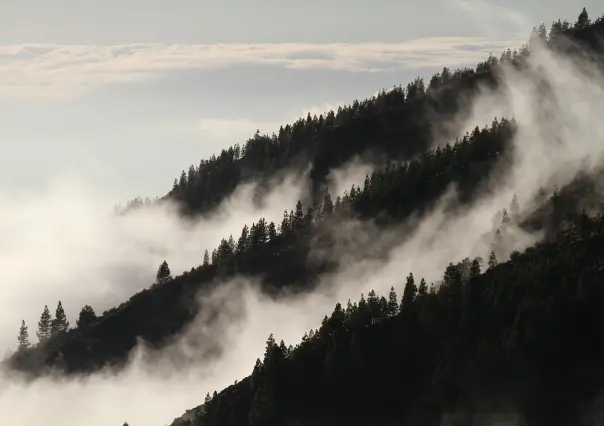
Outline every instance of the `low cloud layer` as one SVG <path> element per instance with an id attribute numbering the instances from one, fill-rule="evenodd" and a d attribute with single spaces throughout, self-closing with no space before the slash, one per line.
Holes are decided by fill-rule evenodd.
<path id="1" fill-rule="evenodd" d="M 115 216 L 111 208 L 115 201 L 109 194 L 70 175 L 70 179 L 55 181 L 39 192 L 0 192 L 0 232 L 3 236 L 0 246 L 0 265 L 4 278 L 0 284 L 3 306 L 0 316 L 0 354 L 16 347 L 16 333 L 22 318 L 29 324 L 30 338 L 34 340 L 37 321 L 45 304 L 53 311 L 61 299 L 73 326 L 77 315 L 84 304 L 91 304 L 99 313 L 122 302 L 139 290 L 148 286 L 154 281 L 158 266 L 164 259 L 168 261 L 174 276 L 202 263 L 204 251 L 216 248 L 222 238 L 228 238 L 230 233 L 237 239 L 245 223 L 250 225 L 261 217 L 278 222 L 282 218 L 283 210 L 292 207 L 301 196 L 304 180 L 298 176 L 289 177 L 275 186 L 262 207 L 255 207 L 251 202 L 255 188 L 254 184 L 243 185 L 210 216 L 202 220 L 186 223 L 179 218 L 172 205 L 164 205 L 140 209 L 122 217 Z"/>
<path id="2" fill-rule="evenodd" d="M 604 81 L 590 66 L 554 56 L 536 46 L 529 66 L 550 85 L 550 93 L 545 97 L 534 81 L 510 68 L 503 71 L 501 90 L 494 93 L 485 90 L 476 100 L 474 113 L 465 127 L 490 123 L 492 116 L 502 111 L 515 116 L 520 123 L 512 172 L 505 179 L 495 178 L 491 186 L 495 190 L 458 215 L 446 215 L 444 207 L 454 194 L 453 189 L 433 211 L 414 223 L 412 230 L 404 229 L 381 233 L 370 224 L 348 223 L 345 235 L 358 241 L 350 250 L 337 253 L 342 261 L 339 272 L 325 278 L 320 289 L 312 294 L 282 302 L 271 301 L 255 290 L 254 283 L 242 277 L 224 285 L 206 301 L 221 307 L 222 319 L 212 331 L 222 343 L 226 355 L 210 364 L 172 366 L 167 362 L 160 364 L 165 375 L 151 374 L 143 361 L 135 361 L 127 371 L 117 376 L 94 375 L 82 380 L 41 380 L 30 385 L 14 380 L 0 381 L 6 388 L 0 392 L 0 410 L 17 426 L 37 425 L 42 417 L 50 425 L 78 426 L 84 423 L 93 426 L 120 424 L 162 426 L 189 408 L 202 402 L 206 392 L 222 388 L 250 372 L 256 358 L 262 355 L 265 340 L 270 332 L 292 344 L 299 341 L 305 330 L 318 327 L 323 316 L 330 313 L 336 301 L 356 300 L 361 293 L 373 288 L 383 293 L 394 285 L 400 295 L 406 274 L 411 272 L 430 281 L 439 279 L 446 265 L 465 256 L 487 255 L 489 247 L 481 243 L 492 228 L 492 218 L 498 210 L 508 205 L 514 193 L 518 195 L 522 211 L 531 210 L 530 199 L 541 185 L 568 183 L 579 170 L 588 170 L 595 162 L 583 163 L 585 156 L 596 159 L 604 153 L 602 115 L 604 111 Z M 77 228 L 78 223 L 94 212 L 87 209 L 85 203 L 72 194 L 62 203 L 50 200 L 33 200 L 30 211 L 18 205 L 4 215 L 5 230 L 32 228 L 21 241 L 25 248 L 12 259 L 24 265 L 12 281 L 35 276 L 36 287 L 30 288 L 4 280 L 2 292 L 20 296 L 7 304 L 20 309 L 29 309 L 29 296 L 40 290 L 45 267 L 58 276 L 68 266 L 79 272 L 76 277 L 81 282 L 85 270 L 94 271 L 88 264 L 79 265 L 73 260 L 62 268 L 50 261 L 40 262 L 56 250 L 49 241 L 65 242 L 76 241 L 76 245 L 65 252 L 65 259 L 72 257 L 81 262 L 95 258 L 96 268 L 127 258 L 115 235 L 129 235 L 144 239 L 150 231 L 154 238 L 143 241 L 145 247 L 159 243 L 166 251 L 172 244 L 200 244 L 210 230 L 192 234 L 182 225 L 159 224 L 152 214 L 114 227 Z M 354 249 L 368 243 L 384 247 L 394 246 L 383 259 L 363 260 Z M 178 343 L 164 352 L 168 360 L 172 351 L 186 351 L 186 342 L 206 326 L 202 315 Z M 521 249 L 536 242 L 540 236 L 518 232 L 508 249 Z M 95 238 L 103 238 L 105 250 L 83 252 L 82 240 L 94 246 Z M 247 204 L 243 201 L 224 210 L 226 216 L 245 211 Z M 28 251 L 35 243 L 47 244 L 33 258 Z M 179 257 L 183 269 L 191 266 L 185 250 Z M 359 176 L 359 164 L 340 176 Z M 63 287 L 52 288 L 53 295 L 61 288 L 72 289 L 73 283 L 65 278 Z M 50 214 L 52 205 L 62 205 L 61 214 Z M 283 201 L 286 191 L 275 192 L 275 200 Z M 34 224 L 48 221 L 49 225 L 36 230 Z M 69 238 L 70 225 L 80 230 Z M 234 322 L 230 312 L 238 311 L 239 320 Z M 232 218 L 241 221 L 235 227 L 240 229 L 244 217 Z M 4 250 L 9 254 L 12 246 L 7 243 Z M 150 267 L 156 263 L 156 258 L 148 261 Z M 339 189 L 349 186 L 339 182 Z M 21 407 L 36 407 L 32 411 Z M 172 239 L 174 233 L 182 237 Z"/>
<path id="3" fill-rule="evenodd" d="M 0 46 L 0 94 L 6 96 L 29 97 L 61 97 L 78 95 L 87 90 L 94 89 L 106 84 L 142 82 L 161 78 L 167 72 L 172 70 L 193 69 L 210 70 L 249 64 L 274 66 L 295 69 L 318 69 L 357 72 L 366 72 L 446 66 L 453 67 L 477 63 L 491 52 L 499 52 L 511 46 L 516 46 L 524 37 L 512 36 L 506 39 L 478 37 L 438 37 L 418 39 L 402 43 L 332 43 L 326 44 L 284 43 L 247 44 L 241 43 L 219 44 L 130 44 L 114 46 L 30 44 Z"/>

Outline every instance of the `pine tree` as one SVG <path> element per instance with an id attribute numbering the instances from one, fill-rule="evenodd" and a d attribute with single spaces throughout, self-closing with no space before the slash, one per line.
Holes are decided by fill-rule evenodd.
<path id="1" fill-rule="evenodd" d="M 276 342 L 273 335 L 272 332 L 267 340 L 263 362 L 263 365 L 268 366 L 271 360 L 272 355 L 274 349 L 276 345 Z"/>
<path id="2" fill-rule="evenodd" d="M 391 317 L 396 315 L 398 311 L 399 306 L 398 305 L 398 300 L 394 287 L 391 287 L 391 289 L 389 293 L 389 297 L 387 307 L 387 315 Z"/>
<path id="3" fill-rule="evenodd" d="M 490 269 L 494 268 L 497 264 L 497 259 L 494 251 L 491 251 L 488 262 L 488 269 Z"/>
<path id="4" fill-rule="evenodd" d="M 208 250 L 206 249 L 204 253 L 203 260 L 203 266 L 208 266 L 210 262 L 210 259 Z"/>
<path id="5" fill-rule="evenodd" d="M 321 217 L 325 218 L 329 216 L 333 213 L 334 209 L 334 205 L 332 200 L 331 195 L 327 190 L 324 195 L 323 203 L 323 207 Z"/>
<path id="6" fill-rule="evenodd" d="M 400 310 L 402 314 L 407 315 L 411 310 L 411 308 L 417 294 L 417 288 L 412 273 L 410 273 L 407 279 L 403 295 L 401 301 Z"/>
<path id="7" fill-rule="evenodd" d="M 52 319 L 47 305 L 45 305 L 43 312 L 38 323 L 38 330 L 36 333 L 38 339 L 41 343 L 47 340 L 51 335 L 51 331 Z"/>
<path id="8" fill-rule="evenodd" d="M 481 259 L 479 258 L 475 258 L 472 262 L 470 269 L 469 279 L 470 278 L 471 279 L 476 277 L 480 275 L 481 271 L 481 267 L 480 265 Z"/>
<path id="9" fill-rule="evenodd" d="M 247 225 L 248 224 L 245 224 L 242 230 L 242 232 L 237 244 L 236 252 L 239 256 L 246 252 L 248 248 L 249 236 L 249 229 Z"/>
<path id="10" fill-rule="evenodd" d="M 236 243 L 234 239 L 232 234 L 230 234 L 227 242 L 229 250 L 229 254 L 234 254 L 236 251 Z"/>
<path id="11" fill-rule="evenodd" d="M 19 333 L 18 338 L 18 350 L 20 351 L 25 349 L 29 347 L 30 345 L 29 339 L 28 328 L 24 320 L 22 320 L 22 322 Z"/>
<path id="12" fill-rule="evenodd" d="M 97 318 L 96 314 L 93 308 L 89 305 L 85 305 L 81 310 L 78 318 L 76 321 L 76 326 L 81 329 L 87 327 L 94 322 Z"/>
<path id="13" fill-rule="evenodd" d="M 586 29 L 591 25 L 591 21 L 585 7 L 584 7 L 577 20 L 573 28 L 577 31 L 582 31 Z"/>
<path id="14" fill-rule="evenodd" d="M 304 218 L 305 216 L 303 211 L 303 207 L 301 201 L 299 200 L 296 205 L 296 210 L 293 217 L 293 229 L 298 230 L 303 228 L 304 224 Z"/>
<path id="15" fill-rule="evenodd" d="M 164 284 L 168 282 L 172 279 L 170 269 L 166 261 L 164 260 L 158 269 L 156 276 L 156 283 L 159 284 Z"/>
<path id="16" fill-rule="evenodd" d="M 420 281 L 420 284 L 418 290 L 418 295 L 423 297 L 427 295 L 428 293 L 428 289 L 427 284 L 424 278 L 423 277 Z"/>
<path id="17" fill-rule="evenodd" d="M 291 230 L 290 216 L 287 210 L 284 211 L 284 212 L 282 221 L 280 227 L 280 233 L 283 235 L 287 235 Z"/>
<path id="18" fill-rule="evenodd" d="M 270 241 L 274 240 L 277 236 L 277 232 L 275 223 L 271 221 L 268 226 L 268 237 L 269 241 Z"/>
<path id="19" fill-rule="evenodd" d="M 69 323 L 66 317 L 61 301 L 59 301 L 55 313 L 55 317 L 51 323 L 51 331 L 52 335 L 57 335 L 55 334 L 63 333 L 67 331 L 69 327 Z"/>

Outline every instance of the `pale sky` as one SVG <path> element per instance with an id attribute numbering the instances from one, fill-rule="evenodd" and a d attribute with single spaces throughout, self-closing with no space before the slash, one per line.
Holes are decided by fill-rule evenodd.
<path id="1" fill-rule="evenodd" d="M 45 182 L 67 172 L 115 188 L 116 202 L 134 197 L 163 195 L 182 169 L 236 142 L 243 143 L 257 128 L 268 134 L 310 110 L 320 112 L 373 94 L 379 89 L 407 82 L 418 75 L 427 76 L 445 66 L 473 66 L 491 53 L 499 54 L 506 47 L 517 47 L 528 38 L 532 26 L 562 17 L 574 21 L 584 5 L 594 19 L 603 12 L 598 0 L 571 1 L 553 0 L 504 0 L 344 1 L 223 0 L 219 2 L 202 0 L 6 0 L 0 18 L 0 191 L 18 191 L 41 188 Z"/>

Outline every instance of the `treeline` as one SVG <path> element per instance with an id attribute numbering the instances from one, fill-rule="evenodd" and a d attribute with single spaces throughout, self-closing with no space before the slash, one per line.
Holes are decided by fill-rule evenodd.
<path id="1" fill-rule="evenodd" d="M 59 301 L 56 308 L 54 319 L 51 315 L 48 307 L 46 304 L 38 322 L 38 327 L 36 333 L 38 340 L 38 345 L 44 345 L 52 338 L 56 338 L 66 333 L 70 328 L 70 324 L 67 318 L 61 301 Z M 80 328 L 85 328 L 91 325 L 97 318 L 95 311 L 91 306 L 85 305 L 81 310 L 75 325 Z M 24 319 L 22 322 L 17 340 L 18 340 L 18 353 L 23 351 L 33 346 L 29 336 L 29 329 Z M 37 345 L 33 345 L 35 348 Z"/>
<path id="2" fill-rule="evenodd" d="M 218 393 L 207 396 L 204 405 L 193 411 L 196 417 L 175 424 L 192 426 L 267 425 L 289 424 L 356 425 L 382 424 L 435 425 L 447 424 L 480 425 L 507 418 L 520 424 L 559 426 L 591 424 L 590 407 L 604 384 L 601 360 L 604 355 L 603 300 L 604 215 L 592 218 L 579 214 L 553 240 L 513 255 L 509 261 L 499 264 L 493 253 L 486 266 L 480 258 L 448 265 L 440 283 L 428 286 L 424 280 L 417 281 L 411 273 L 401 285 L 402 296 L 399 300 L 394 287 L 386 297 L 370 292 L 356 303 L 336 304 L 333 313 L 323 319 L 320 327 L 305 334 L 294 348 L 269 336 L 264 357 L 258 360 L 250 376 Z"/>
<path id="3" fill-rule="evenodd" d="M 509 63 L 522 68 L 536 39 L 541 39 L 553 49 L 569 54 L 578 53 L 578 49 L 586 47 L 601 52 L 600 36 L 603 31 L 604 21 L 601 17 L 592 22 L 584 9 L 574 24 L 566 20 L 553 22 L 549 33 L 544 25 L 534 29 L 529 43 L 518 49 L 506 49 L 499 58 L 492 56 L 477 65 L 476 69 L 464 68 L 454 70 L 444 67 L 442 72 L 433 75 L 427 83 L 420 76 L 405 86 L 400 85 L 387 90 L 381 90 L 377 95 L 316 116 L 309 114 L 293 123 L 281 126 L 277 132 L 270 135 L 257 133 L 242 145 L 237 144 L 208 159 L 192 165 L 177 178 L 170 193 L 160 199 L 135 199 L 126 206 L 125 211 L 149 203 L 170 199 L 179 202 L 185 214 L 197 214 L 209 211 L 231 194 L 239 184 L 252 180 L 270 180 L 278 170 L 303 168 L 312 163 L 311 178 L 314 198 L 311 202 L 319 200 L 326 184 L 329 171 L 342 165 L 357 155 L 364 155 L 379 165 L 386 159 L 406 160 L 424 152 L 429 146 L 435 130 L 450 134 L 458 133 L 458 128 L 437 128 L 442 123 L 451 124 L 449 118 L 456 117 L 461 122 L 469 116 L 471 99 L 481 85 L 496 87 L 499 83 L 497 76 L 500 64 Z"/>
<path id="4" fill-rule="evenodd" d="M 23 351 L 11 359 L 11 365 L 26 371 L 40 372 L 59 359 L 67 371 L 88 371 L 109 364 L 119 365 L 141 337 L 157 348 L 193 320 L 199 309 L 195 302 L 195 296 L 200 290 L 209 291 L 215 283 L 237 273 L 262 276 L 265 289 L 277 291 L 286 287 L 300 291 L 308 291 L 323 273 L 336 266 L 327 256 L 323 259 L 308 259 L 312 243 L 316 249 L 317 232 L 321 237 L 319 242 L 327 251 L 331 247 L 330 232 L 320 232 L 350 214 L 363 218 L 378 218 L 381 224 L 399 223 L 416 211 L 419 215 L 435 203 L 452 182 L 459 187 L 460 203 L 469 203 L 481 194 L 481 186 L 499 164 L 504 170 L 516 125 L 513 120 L 495 120 L 489 128 L 478 128 L 455 143 L 417 156 L 411 161 L 376 169 L 361 187 L 354 187 L 334 200 L 324 187 L 319 200 L 304 207 L 302 202 L 285 214 L 280 224 L 269 223 L 264 219 L 243 228 L 240 238 L 228 237 L 211 253 L 199 256 L 201 265 L 174 278 L 164 272 L 158 275 L 158 285 L 134 295 L 129 301 L 106 312 L 88 327 L 77 327 L 39 348 Z M 380 95 L 387 106 L 398 95 L 404 108 L 411 108 L 418 92 L 422 99 L 432 99 L 437 95 L 456 103 L 454 94 L 476 84 L 475 71 L 467 70 L 459 73 L 455 84 L 434 87 L 429 98 L 421 80 L 417 80 L 404 89 L 400 88 Z M 367 125 L 362 139 L 383 146 L 390 144 L 405 145 L 408 140 L 395 132 L 384 136 L 383 128 L 357 118 L 365 115 L 363 107 L 353 104 L 349 126 Z M 573 197 L 559 197 L 555 203 L 545 197 L 541 202 L 547 207 L 530 225 L 537 228 L 546 223 L 554 230 L 566 213 L 573 213 L 577 206 Z M 388 128 L 398 128 L 400 121 L 417 123 L 412 117 L 369 102 L 377 112 L 375 118 Z M 339 152 L 347 144 L 334 137 L 325 147 Z M 247 148 L 243 154 L 233 147 L 233 161 L 238 162 L 249 155 Z M 496 82 L 494 61 L 490 59 L 488 78 Z M 541 219 L 551 217 L 552 208 L 558 219 L 552 223 Z M 334 132 L 342 131 L 343 123 L 337 123 Z M 450 82 L 446 71 L 440 82 Z M 430 109 L 440 108 L 439 102 L 431 104 Z M 591 31 L 599 22 L 582 31 Z"/>
<path id="5" fill-rule="evenodd" d="M 192 320 L 198 311 L 194 295 L 201 289 L 210 290 L 214 282 L 239 274 L 262 277 L 265 291 L 276 294 L 285 287 L 297 291 L 309 291 L 323 273 L 332 270 L 338 265 L 327 257 L 323 259 L 309 258 L 311 250 L 323 249 L 327 252 L 333 248 L 334 224 L 353 217 L 369 217 L 383 211 L 381 223 L 386 225 L 399 223 L 414 213 L 420 214 L 431 207 L 453 182 L 457 183 L 461 194 L 460 202 L 465 203 L 480 195 L 480 182 L 485 182 L 497 164 L 506 165 L 501 161 L 508 149 L 517 124 L 512 120 L 495 120 L 490 127 L 475 130 L 452 145 L 447 145 L 408 162 L 377 169 L 365 179 L 363 186 L 355 186 L 334 199 L 328 191 L 324 192 L 321 202 L 304 207 L 300 200 L 291 211 L 285 211 L 279 224 L 261 219 L 250 225 L 245 224 L 239 236 L 224 238 L 215 249 L 200 256 L 200 265 L 173 279 L 167 260 L 158 267 L 156 285 L 134 296 L 127 302 L 106 312 L 86 328 L 78 327 L 40 347 L 17 353 L 13 359 L 13 366 L 30 371 L 39 371 L 59 358 L 61 366 L 74 371 L 125 360 L 128 352 L 136 343 L 137 337 L 141 337 L 157 347 Z"/>
<path id="6" fill-rule="evenodd" d="M 174 180 L 173 189 L 166 196 L 152 202 L 170 199 L 180 202 L 184 213 L 197 214 L 209 211 L 231 194 L 238 185 L 247 181 L 269 179 L 279 170 L 303 168 L 312 163 L 311 178 L 314 200 L 319 200 L 326 184 L 329 171 L 342 165 L 357 155 L 365 155 L 379 165 L 384 158 L 402 160 L 409 159 L 427 150 L 435 130 L 444 134 L 457 134 L 459 128 L 439 127 L 443 123 L 451 125 L 450 119 L 454 117 L 460 122 L 469 117 L 471 99 L 481 85 L 496 87 L 499 83 L 497 76 L 500 64 L 509 63 L 519 67 L 523 67 L 532 45 L 538 37 L 552 48 L 567 54 L 577 53 L 584 47 L 601 52 L 600 36 L 603 32 L 604 21 L 601 17 L 592 22 L 584 9 L 574 24 L 564 20 L 555 21 L 548 32 L 544 24 L 534 29 L 529 43 L 518 49 L 506 49 L 499 58 L 491 56 L 474 69 L 464 68 L 454 70 L 444 67 L 442 72 L 433 75 L 427 83 L 420 76 L 405 86 L 400 85 L 387 90 L 381 90 L 377 95 L 319 115 L 308 114 L 294 123 L 281 126 L 277 132 L 270 135 L 257 133 L 242 145 L 237 144 L 208 159 L 192 165 Z M 141 206 L 141 199 L 132 202 L 132 207 Z"/>

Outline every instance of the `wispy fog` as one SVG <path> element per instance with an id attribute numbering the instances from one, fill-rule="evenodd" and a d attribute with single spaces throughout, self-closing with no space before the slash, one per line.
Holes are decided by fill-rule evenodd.
<path id="1" fill-rule="evenodd" d="M 38 425 L 42 418 L 47 425 L 78 426 L 120 425 L 127 420 L 131 426 L 162 426 L 204 400 L 205 393 L 219 390 L 250 373 L 256 358 L 263 354 L 266 337 L 271 333 L 293 345 L 311 328 L 318 328 L 321 318 L 332 311 L 335 302 L 355 299 L 372 288 L 383 294 L 393 285 L 400 295 L 407 273 L 433 281 L 440 279 L 447 264 L 469 256 L 488 256 L 494 216 L 500 209 L 508 207 L 514 193 L 518 196 L 522 213 L 532 210 L 531 200 L 539 188 L 568 183 L 579 170 L 588 171 L 603 152 L 604 80 L 589 64 L 558 57 L 536 45 L 530 60 L 530 72 L 519 73 L 507 67 L 501 75 L 501 89 L 495 93 L 484 90 L 473 103 L 473 111 L 464 128 L 489 125 L 495 116 L 514 116 L 519 123 L 512 170 L 503 177 L 496 174 L 484 196 L 465 210 L 449 216 L 444 208 L 456 197 L 453 187 L 433 211 L 396 230 L 380 231 L 372 224 L 344 223 L 333 232 L 345 232 L 350 245 L 331 253 L 341 260 L 338 272 L 324 278 L 319 290 L 305 296 L 274 302 L 256 291 L 257 285 L 243 276 L 223 285 L 204 301 L 220 307 L 221 317 L 215 327 L 207 331 L 203 312 L 177 343 L 165 350 L 165 361 L 149 367 L 141 353 L 135 355 L 129 369 L 115 377 L 98 373 L 84 379 L 43 379 L 27 385 L 15 378 L 0 380 L 0 412 L 16 426 Z M 5 303 L 1 316 L 3 347 L 14 347 L 20 319 L 25 318 L 30 325 L 30 336 L 34 335 L 35 322 L 44 304 L 53 305 L 62 298 L 70 320 L 86 302 L 101 310 L 151 282 L 160 261 L 166 258 L 175 274 L 200 263 L 204 248 L 210 249 L 230 233 L 238 235 L 244 222 L 250 223 L 262 216 L 278 221 L 284 208 L 291 209 L 300 195 L 300 179 L 291 179 L 272 190 L 265 207 L 257 211 L 249 202 L 251 187 L 241 188 L 213 218 L 192 224 L 181 223 L 169 208 L 148 209 L 119 220 L 106 213 L 109 201 L 77 182 L 59 182 L 49 187 L 47 193 L 0 200 L 2 291 Z M 225 349 L 223 357 L 203 366 L 195 362 L 187 344 L 200 331 L 212 333 Z M 540 238 L 512 228 L 506 251 L 522 250 Z M 346 171 L 335 171 L 332 176 L 357 182 L 367 169 L 358 163 Z M 388 256 L 367 261 L 366 252 L 385 248 Z M 186 353 L 188 362 L 173 367 L 169 361 L 177 353 Z M 351 181 L 336 184 L 339 191 L 350 187 Z"/>

